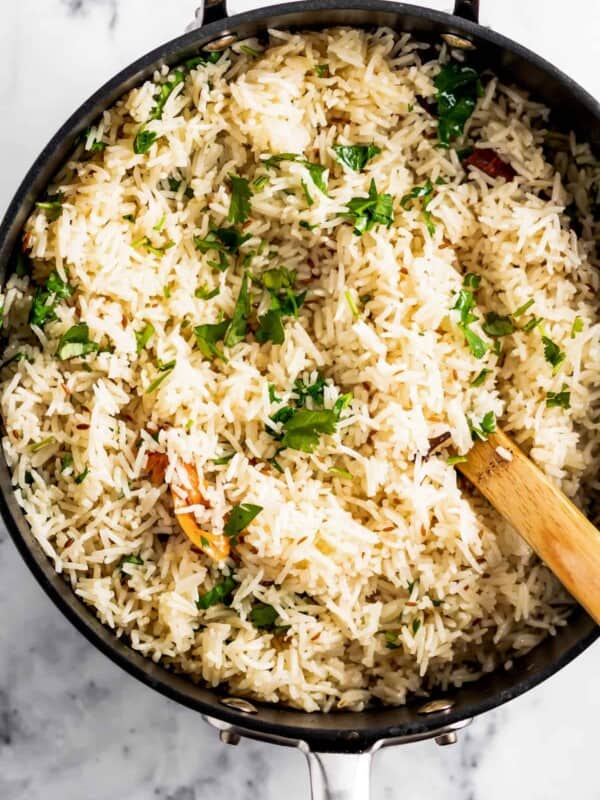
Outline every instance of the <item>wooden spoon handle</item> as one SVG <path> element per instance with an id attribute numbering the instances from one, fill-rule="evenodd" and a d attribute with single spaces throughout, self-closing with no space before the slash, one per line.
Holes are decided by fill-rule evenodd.
<path id="1" fill-rule="evenodd" d="M 571 501 L 558 489 L 547 478 L 507 435 L 499 430 L 485 441 L 476 443 L 468 454 L 468 460 L 456 466 L 480 491 L 499 512 L 529 544 L 552 571 L 574 598 L 583 606 L 596 622 L 600 624 L 600 533 Z M 502 448 L 512 455 L 512 459 L 503 458 Z"/>

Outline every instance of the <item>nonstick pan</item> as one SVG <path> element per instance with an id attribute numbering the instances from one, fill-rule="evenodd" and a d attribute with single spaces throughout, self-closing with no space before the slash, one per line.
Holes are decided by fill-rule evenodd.
<path id="1" fill-rule="evenodd" d="M 416 700 L 401 708 L 375 708 L 359 712 L 306 713 L 273 705 L 264 705 L 229 696 L 222 690 L 206 689 L 146 659 L 104 627 L 53 568 L 32 535 L 14 495 L 7 463 L 0 455 L 0 511 L 19 551 L 50 598 L 92 643 L 136 678 L 167 696 L 203 714 L 227 743 L 234 744 L 243 736 L 299 748 L 308 756 L 314 800 L 368 798 L 371 755 L 379 748 L 433 737 L 438 744 L 453 744 L 459 730 L 474 717 L 517 696 L 551 676 L 588 647 L 598 637 L 598 628 L 582 610 L 576 611 L 565 628 L 517 661 L 512 670 L 492 674 L 470 685 L 434 696 L 430 701 Z M 195 55 L 201 49 L 220 50 L 239 38 L 264 34 L 268 28 L 321 28 L 334 25 L 381 26 L 414 33 L 420 39 L 436 44 L 443 40 L 456 49 L 468 50 L 468 58 L 478 69 L 491 68 L 504 79 L 529 91 L 553 109 L 553 127 L 574 131 L 598 149 L 600 142 L 600 106 L 589 94 L 550 63 L 510 40 L 478 24 L 478 0 L 457 0 L 453 15 L 409 5 L 379 0 L 312 0 L 276 6 L 228 17 L 224 0 L 209 1 L 197 11 L 192 30 L 140 58 L 103 86 L 64 123 L 28 172 L 11 203 L 0 227 L 0 281 L 12 271 L 20 231 L 36 200 L 72 150 L 81 132 L 127 91 L 147 79 L 163 64 L 176 64 Z"/>

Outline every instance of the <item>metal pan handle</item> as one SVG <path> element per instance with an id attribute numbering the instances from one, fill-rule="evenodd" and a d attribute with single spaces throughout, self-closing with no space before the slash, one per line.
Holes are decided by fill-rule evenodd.
<path id="1" fill-rule="evenodd" d="M 479 23 L 479 0 L 455 0 L 453 12 L 455 15 L 475 23 Z"/>
<path id="2" fill-rule="evenodd" d="M 321 753 L 307 752 L 306 755 L 309 765 L 311 793 L 312 800 L 370 800 L 370 775 L 372 759 L 372 752 L 356 753 Z"/>

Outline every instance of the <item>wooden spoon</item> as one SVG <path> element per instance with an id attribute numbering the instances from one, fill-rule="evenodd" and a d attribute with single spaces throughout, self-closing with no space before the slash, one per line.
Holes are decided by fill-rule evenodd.
<path id="1" fill-rule="evenodd" d="M 455 465 L 480 491 L 496 509 L 530 545 L 569 592 L 586 610 L 595 621 L 600 625 L 600 533 L 573 503 L 559 490 L 548 479 L 505 433 L 497 429 L 486 441 L 477 441 L 468 454 L 468 461 Z M 513 457 L 506 458 L 503 449 Z"/>

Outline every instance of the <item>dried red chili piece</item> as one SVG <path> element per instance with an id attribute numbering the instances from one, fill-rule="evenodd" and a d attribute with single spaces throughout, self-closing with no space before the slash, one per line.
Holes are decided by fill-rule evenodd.
<path id="1" fill-rule="evenodd" d="M 509 181 L 515 177 L 516 173 L 512 166 L 501 159 L 495 151 L 489 148 L 476 148 L 463 162 L 466 166 L 470 165 L 476 167 L 486 174 L 493 178 L 502 177 Z"/>

